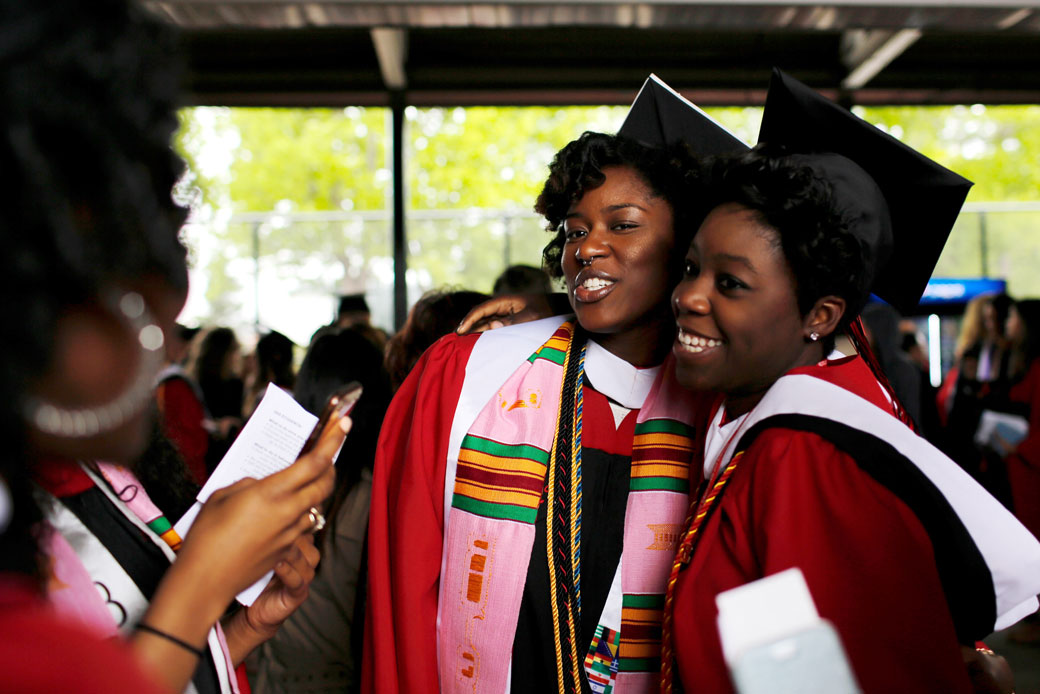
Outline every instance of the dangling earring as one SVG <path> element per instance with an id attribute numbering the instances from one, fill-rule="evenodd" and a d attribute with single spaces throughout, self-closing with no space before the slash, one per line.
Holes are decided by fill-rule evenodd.
<path id="1" fill-rule="evenodd" d="M 127 292 L 121 295 L 108 294 L 101 300 L 134 334 L 141 348 L 141 356 L 135 376 L 129 388 L 114 400 L 102 406 L 87 409 L 71 410 L 37 398 L 29 398 L 25 410 L 27 420 L 43 433 L 64 438 L 87 438 L 117 429 L 143 410 L 152 396 L 155 378 L 162 366 L 164 338 L 162 330 L 155 322 L 141 295 L 135 292 Z"/>
<path id="2" fill-rule="evenodd" d="M 812 331 L 809 336 L 810 341 L 815 342 L 819 341 L 820 335 L 817 331 Z"/>

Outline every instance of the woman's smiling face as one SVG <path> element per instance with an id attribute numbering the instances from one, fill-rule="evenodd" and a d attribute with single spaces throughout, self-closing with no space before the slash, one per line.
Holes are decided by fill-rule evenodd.
<path id="1" fill-rule="evenodd" d="M 667 301 L 675 274 L 673 270 L 675 238 L 672 207 L 665 199 L 655 194 L 637 172 L 630 167 L 616 166 L 603 169 L 605 180 L 600 186 L 588 189 L 570 209 L 564 222 L 565 242 L 561 259 L 569 299 L 580 324 L 596 337 L 602 346 L 631 363 L 641 365 L 654 361 L 655 355 L 641 354 L 649 344 L 651 353 L 658 336 L 671 327 Z"/>
<path id="2" fill-rule="evenodd" d="M 798 307 L 795 279 L 781 248 L 778 232 L 759 220 L 752 210 L 732 202 L 715 208 L 705 220 L 692 241 L 686 260 L 684 277 L 674 291 L 673 300 L 679 332 L 672 348 L 677 360 L 677 378 L 689 389 L 725 392 L 730 412 L 736 415 L 752 407 L 770 386 L 789 369 L 817 362 L 821 354 L 819 343 L 810 341 L 812 314 L 803 317 Z"/>

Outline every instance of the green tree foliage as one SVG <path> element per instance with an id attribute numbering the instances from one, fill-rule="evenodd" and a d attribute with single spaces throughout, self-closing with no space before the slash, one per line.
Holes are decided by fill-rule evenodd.
<path id="1" fill-rule="evenodd" d="M 323 292 L 354 291 L 391 281 L 389 204 L 390 182 L 387 109 L 350 107 L 343 109 L 248 109 L 200 108 L 183 110 L 179 146 L 191 166 L 185 188 L 195 188 L 198 217 L 221 246 L 207 266 L 208 294 L 216 319 L 240 309 L 231 296 L 243 272 L 234 259 L 253 257 L 254 232 L 259 238 L 261 255 L 276 274 L 291 275 L 304 287 Z M 585 130 L 614 131 L 624 118 L 625 107 L 409 108 L 406 112 L 406 180 L 409 209 L 409 284 L 419 290 L 451 283 L 485 291 L 507 262 L 538 264 L 547 235 L 531 210 L 554 152 Z M 1040 106 L 857 108 L 864 118 L 976 182 L 969 201 L 1040 200 L 1040 176 L 1035 159 L 1040 147 Z M 1016 293 L 1040 293 L 1024 269 L 1031 255 L 1023 246 L 1040 248 L 1035 215 L 990 216 L 986 220 L 990 274 L 1009 273 Z M 981 267 L 978 216 L 964 214 L 940 263 L 939 275 L 978 275 Z M 708 111 L 747 143 L 755 140 L 762 110 L 754 108 L 723 108 Z M 288 223 L 289 214 L 330 211 L 356 214 L 348 221 Z M 228 222 L 233 214 L 274 211 L 282 215 L 262 224 Z M 498 217 L 459 214 L 444 219 L 444 210 L 514 210 Z M 440 218 L 429 218 L 428 210 L 440 211 Z"/>
<path id="2" fill-rule="evenodd" d="M 1040 148 L 1040 130 L 1036 127 L 1040 114 L 1040 106 L 972 106 L 901 108 L 870 108 L 859 110 L 860 115 L 927 155 L 976 183 L 967 197 L 969 202 L 1020 202 L 1040 200 L 1040 170 L 1037 159 Z M 963 212 L 936 268 L 936 276 L 972 277 L 984 274 L 1008 279 L 1010 291 L 1018 296 L 1040 296 L 1040 276 L 1036 271 L 1040 257 L 1040 212 Z"/>
<path id="3" fill-rule="evenodd" d="M 231 258 L 251 258 L 258 239 L 261 258 L 273 260 L 275 274 L 292 273 L 304 289 L 355 291 L 365 286 L 370 269 L 365 259 L 389 255 L 386 223 L 358 218 L 343 222 L 312 222 L 288 224 L 284 216 L 262 223 L 229 223 L 232 214 L 275 211 L 283 215 L 324 211 L 383 210 L 391 179 L 386 160 L 386 109 L 343 109 L 248 109 L 202 108 L 183 111 L 179 144 L 191 167 L 190 183 L 201 191 L 202 216 L 227 252 L 217 254 L 205 269 L 209 280 L 207 296 L 220 319 L 238 309 L 226 300 L 236 286 Z"/>

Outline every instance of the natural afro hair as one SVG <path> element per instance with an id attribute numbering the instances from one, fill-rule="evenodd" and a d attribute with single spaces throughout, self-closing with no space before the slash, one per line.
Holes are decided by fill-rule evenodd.
<path id="1" fill-rule="evenodd" d="M 863 244 L 848 230 L 849 224 L 836 207 L 830 183 L 780 149 L 770 149 L 761 145 L 745 153 L 712 159 L 705 164 L 705 172 L 695 183 L 701 219 L 717 206 L 728 203 L 735 203 L 750 209 L 760 222 L 777 231 L 779 244 L 795 278 L 798 305 L 802 315 L 807 314 L 818 299 L 824 296 L 835 295 L 845 299 L 846 309 L 838 330 L 844 329 L 859 313 L 868 296 L 858 287 L 865 272 Z"/>

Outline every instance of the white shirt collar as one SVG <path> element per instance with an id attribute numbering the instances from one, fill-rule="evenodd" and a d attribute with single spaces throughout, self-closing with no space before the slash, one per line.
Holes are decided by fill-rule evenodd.
<path id="1" fill-rule="evenodd" d="M 714 472 L 718 457 L 734 432 L 744 421 L 750 413 L 746 413 L 723 424 L 722 421 L 725 415 L 725 406 L 721 404 L 708 427 L 705 439 L 705 447 L 703 464 L 705 479 L 709 479 Z M 827 361 L 832 361 L 844 358 L 846 355 L 835 349 L 826 357 Z"/>
<path id="2" fill-rule="evenodd" d="M 643 369 L 634 366 L 614 355 L 594 341 L 589 339 L 585 363 L 585 373 L 593 387 L 610 399 L 628 409 L 641 408 L 656 378 L 661 366 Z"/>

